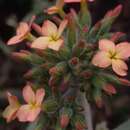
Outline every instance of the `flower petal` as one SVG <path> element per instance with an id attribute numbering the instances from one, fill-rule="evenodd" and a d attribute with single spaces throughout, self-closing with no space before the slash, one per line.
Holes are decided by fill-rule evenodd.
<path id="1" fill-rule="evenodd" d="M 66 27 L 68 23 L 68 20 L 63 20 L 60 25 L 58 31 L 58 37 L 60 37 Z"/>
<path id="2" fill-rule="evenodd" d="M 16 32 L 18 36 L 19 35 L 24 35 L 22 36 L 26 35 L 27 31 L 28 33 L 30 29 L 27 23 L 26 22 L 22 22 L 18 25 L 20 26 L 18 27 Z"/>
<path id="3" fill-rule="evenodd" d="M 48 14 L 54 14 L 58 12 L 59 10 L 59 9 L 57 6 L 53 6 L 47 9 L 47 11 Z"/>
<path id="4" fill-rule="evenodd" d="M 49 37 L 40 37 L 34 41 L 31 46 L 32 48 L 41 49 L 46 49 L 48 46 L 50 40 Z"/>
<path id="5" fill-rule="evenodd" d="M 52 41 L 48 44 L 48 48 L 52 49 L 56 51 L 58 51 L 63 44 L 63 39 L 60 39 L 56 41 Z"/>
<path id="6" fill-rule="evenodd" d="M 118 60 L 112 60 L 112 67 L 115 73 L 116 73 L 121 76 L 126 76 L 127 75 L 127 71 L 128 69 L 127 65 L 124 61 L 120 60 L 116 59 Z"/>
<path id="7" fill-rule="evenodd" d="M 33 122 L 37 117 L 41 110 L 39 107 L 35 109 L 33 107 L 32 109 L 30 105 L 23 105 L 23 107 L 22 105 L 17 113 L 18 120 L 21 122 Z"/>
<path id="8" fill-rule="evenodd" d="M 19 104 L 18 101 L 17 97 L 12 95 L 10 92 L 7 92 L 7 94 L 8 100 L 10 105 L 14 106 Z"/>
<path id="9" fill-rule="evenodd" d="M 23 89 L 23 95 L 24 99 L 27 103 L 34 102 L 35 102 L 35 94 L 32 89 L 30 85 L 28 83 Z"/>
<path id="10" fill-rule="evenodd" d="M 111 65 L 111 60 L 108 56 L 108 53 L 107 53 L 103 51 L 98 51 L 100 52 L 96 52 L 98 53 L 93 57 L 92 62 L 92 64 L 99 67 L 104 68 L 109 67 L 107 66 Z"/>
<path id="11" fill-rule="evenodd" d="M 42 32 L 44 36 L 49 36 L 56 35 L 58 30 L 57 31 L 57 26 L 52 22 L 48 20 L 46 20 L 43 24 L 42 28 Z"/>
<path id="12" fill-rule="evenodd" d="M 99 49 L 103 51 L 109 51 L 114 52 L 115 50 L 115 45 L 112 41 L 105 39 L 103 39 L 99 41 Z"/>
<path id="13" fill-rule="evenodd" d="M 121 57 L 119 58 L 126 59 L 129 57 L 130 57 L 130 44 L 126 42 L 122 42 L 124 43 L 121 43 L 117 45 L 116 46 L 116 51 L 120 54 L 117 54 Z"/>
<path id="14" fill-rule="evenodd" d="M 3 117 L 7 120 L 5 121 L 9 122 L 15 119 L 16 118 L 16 114 L 18 109 L 18 107 L 11 105 L 9 105 L 4 111 L 2 115 L 3 115 Z"/>
<path id="15" fill-rule="evenodd" d="M 36 92 L 36 103 L 40 105 L 41 105 L 42 102 L 44 98 L 45 94 L 45 90 L 41 88 L 40 90 L 39 88 Z"/>
<path id="16" fill-rule="evenodd" d="M 17 44 L 18 43 L 22 41 L 23 39 L 21 35 L 16 35 L 18 36 L 15 36 L 9 39 L 7 43 L 9 45 Z"/>

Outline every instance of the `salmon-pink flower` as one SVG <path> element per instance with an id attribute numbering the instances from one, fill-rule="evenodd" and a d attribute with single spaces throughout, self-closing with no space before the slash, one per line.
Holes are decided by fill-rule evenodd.
<path id="1" fill-rule="evenodd" d="M 121 76 L 123 76 L 127 75 L 127 71 L 128 69 L 127 65 L 124 61 L 128 59 L 129 56 L 130 58 L 130 44 L 126 42 L 123 42 L 119 44 L 115 45 L 115 43 L 111 41 L 106 39 L 103 39 L 99 41 L 99 50 L 95 56 L 93 57 L 92 62 L 94 65 L 102 68 L 105 68 L 111 65 L 112 65 L 112 68 L 114 72 Z"/>
<path id="2" fill-rule="evenodd" d="M 60 25 L 58 29 L 57 26 L 52 22 L 48 20 L 46 21 L 45 21 L 42 27 L 42 34 L 44 35 L 38 38 L 32 43 L 31 47 L 33 48 L 40 49 L 44 49 L 48 48 L 52 49 L 56 51 L 58 51 L 63 44 L 64 40 L 62 39 L 61 35 L 67 25 L 68 21 L 67 20 L 63 20 Z"/>
<path id="3" fill-rule="evenodd" d="M 19 110 L 20 105 L 16 96 L 10 95 L 12 94 L 8 92 L 7 95 L 9 103 L 9 104 L 6 109 L 5 109 L 3 113 L 3 117 L 6 118 L 7 122 L 9 122 L 15 119 L 17 114 L 18 108 Z"/>
<path id="4" fill-rule="evenodd" d="M 81 2 L 83 0 L 64 0 L 65 3 L 77 2 Z M 91 2 L 95 0 L 88 0 L 89 1 Z M 86 0 L 86 1 L 87 1 L 87 0 Z"/>
<path id="5" fill-rule="evenodd" d="M 41 89 L 43 88 L 37 90 L 35 94 L 34 92 L 29 84 L 25 86 L 23 90 L 23 94 L 24 100 L 28 103 L 26 104 L 21 106 L 18 111 L 17 114 L 17 118 L 18 116 L 19 121 L 24 122 L 32 122 L 36 119 L 39 114 L 41 110 L 41 106 L 43 99 L 45 95 L 45 93 L 44 89 Z"/>
<path id="6" fill-rule="evenodd" d="M 30 31 L 30 29 L 29 25 L 25 22 L 21 22 L 18 27 L 16 31 L 16 35 L 14 36 L 10 39 L 9 40 L 7 43 L 9 45 L 17 44 L 18 43 L 26 39 Z"/>

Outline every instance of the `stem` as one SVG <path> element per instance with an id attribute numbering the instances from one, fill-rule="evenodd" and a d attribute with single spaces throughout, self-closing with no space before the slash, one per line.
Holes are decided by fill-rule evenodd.
<path id="1" fill-rule="evenodd" d="M 88 130 L 93 130 L 92 119 L 91 109 L 90 104 L 89 104 L 85 95 L 85 93 L 81 92 L 79 92 L 80 99 L 81 103 L 84 108 L 84 112 L 86 123 L 88 127 Z"/>

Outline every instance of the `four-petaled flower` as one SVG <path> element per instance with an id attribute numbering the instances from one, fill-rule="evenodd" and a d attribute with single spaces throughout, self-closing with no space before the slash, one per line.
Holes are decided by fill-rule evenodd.
<path id="1" fill-rule="evenodd" d="M 18 27 L 16 31 L 16 35 L 14 36 L 10 39 L 9 40 L 7 43 L 9 45 L 17 44 L 18 43 L 26 39 L 30 31 L 30 29 L 29 25 L 25 22 L 21 22 Z"/>
<path id="2" fill-rule="evenodd" d="M 42 28 L 42 34 L 44 35 L 38 38 L 32 43 L 31 47 L 33 48 L 40 49 L 44 49 L 49 48 L 53 50 L 58 51 L 63 44 L 64 40 L 62 39 L 61 35 L 67 25 L 68 21 L 67 20 L 63 20 L 60 25 L 58 29 L 57 26 L 52 22 L 48 20 L 44 22 Z"/>
<path id="3" fill-rule="evenodd" d="M 24 122 L 33 122 L 37 117 L 41 111 L 41 106 L 43 99 L 45 95 L 45 93 L 44 89 L 41 89 L 43 88 L 37 90 L 35 94 L 34 92 L 29 84 L 28 84 L 24 87 L 23 91 L 23 95 L 24 99 L 27 103 L 27 104 L 21 106 L 18 111 L 17 114 L 17 118 L 18 116 L 19 121 Z"/>
<path id="4" fill-rule="evenodd" d="M 121 76 L 125 76 L 127 75 L 127 71 L 128 69 L 127 65 L 124 61 L 128 59 L 129 56 L 130 58 L 130 44 L 127 42 L 123 42 L 116 45 L 112 41 L 105 39 L 103 39 L 99 41 L 99 50 L 95 56 L 93 57 L 92 62 L 93 65 L 103 68 L 105 68 L 111 65 L 112 65 L 112 68 L 114 72 Z"/>
<path id="5" fill-rule="evenodd" d="M 6 122 L 9 122 L 15 119 L 17 115 L 17 112 L 20 106 L 20 105 L 16 96 L 10 95 L 12 94 L 8 92 L 7 95 L 9 103 L 9 104 L 6 109 L 5 109 L 3 113 L 3 117 L 8 121 Z"/>

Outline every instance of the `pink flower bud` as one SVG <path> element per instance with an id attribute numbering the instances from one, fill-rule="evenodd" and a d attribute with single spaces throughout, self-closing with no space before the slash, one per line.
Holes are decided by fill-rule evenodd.
<path id="1" fill-rule="evenodd" d="M 121 83 L 126 86 L 130 86 L 130 81 L 126 79 L 120 78 L 118 78 Z"/>
<path id="2" fill-rule="evenodd" d="M 62 128 L 66 128 L 68 126 L 70 119 L 68 115 L 61 115 L 60 120 L 61 129 Z"/>

